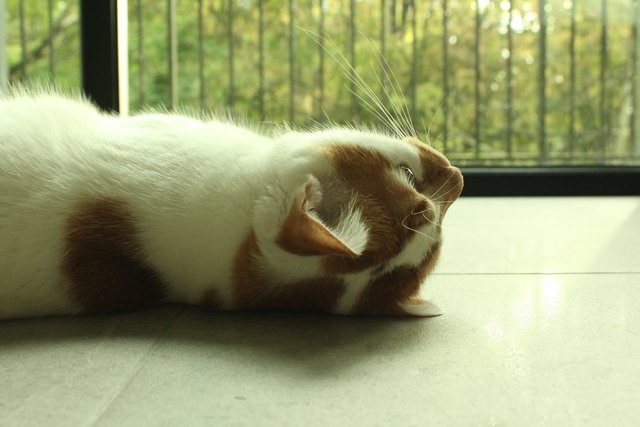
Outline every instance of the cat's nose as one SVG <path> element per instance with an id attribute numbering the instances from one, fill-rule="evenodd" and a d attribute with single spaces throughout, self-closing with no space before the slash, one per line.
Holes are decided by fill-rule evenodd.
<path id="1" fill-rule="evenodd" d="M 447 178 L 453 175 L 458 175 L 462 179 L 462 175 L 460 169 L 454 166 L 450 166 L 442 167 L 439 171 L 438 169 L 437 175 L 440 177 Z"/>
<path id="2" fill-rule="evenodd" d="M 440 189 L 434 194 L 437 201 L 443 204 L 444 208 L 443 214 L 447 209 L 461 194 L 464 184 L 464 180 L 461 172 L 459 168 L 452 166 L 447 166 L 440 169 L 437 173 L 440 184 Z"/>
<path id="3" fill-rule="evenodd" d="M 460 187 L 461 191 L 464 183 L 464 179 L 461 171 L 458 167 L 451 166 L 452 172 L 454 178 L 457 182 Z"/>

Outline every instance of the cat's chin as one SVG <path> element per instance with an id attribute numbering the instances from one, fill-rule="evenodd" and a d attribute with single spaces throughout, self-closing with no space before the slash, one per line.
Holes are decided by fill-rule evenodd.
<path id="1" fill-rule="evenodd" d="M 419 317 L 433 317 L 443 315 L 445 311 L 433 302 L 419 297 L 410 297 L 402 302 L 398 302 L 398 305 L 402 311 L 408 316 Z"/>

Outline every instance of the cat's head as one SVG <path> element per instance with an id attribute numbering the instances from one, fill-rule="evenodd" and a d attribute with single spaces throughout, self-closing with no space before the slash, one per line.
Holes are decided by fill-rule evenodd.
<path id="1" fill-rule="evenodd" d="M 258 280 L 270 291 L 254 289 L 245 291 L 247 308 L 280 308 L 360 314 L 429 315 L 430 305 L 417 297 L 421 283 L 434 266 L 440 251 L 443 218 L 448 208 L 460 195 L 463 185 L 462 174 L 444 156 L 431 147 L 413 138 L 401 140 L 375 134 L 345 130 L 333 130 L 313 133 L 285 135 L 272 162 L 280 166 L 275 181 L 267 184 L 267 190 L 256 206 L 254 222 L 255 232 L 245 245 L 242 257 L 247 263 L 238 281 L 242 283 Z"/>

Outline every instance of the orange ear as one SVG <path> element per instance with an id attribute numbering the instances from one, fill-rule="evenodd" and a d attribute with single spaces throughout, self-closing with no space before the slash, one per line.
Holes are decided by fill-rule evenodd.
<path id="1" fill-rule="evenodd" d="M 308 204 L 313 192 L 313 187 L 311 183 L 307 183 L 299 192 L 296 197 L 285 220 L 276 242 L 282 249 L 297 255 L 309 256 L 310 255 L 341 255 L 356 256 L 358 255 L 339 239 L 320 221 L 312 216 L 308 210 Z"/>

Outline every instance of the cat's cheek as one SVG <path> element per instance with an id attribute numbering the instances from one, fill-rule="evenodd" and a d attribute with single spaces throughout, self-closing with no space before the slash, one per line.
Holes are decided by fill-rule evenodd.
<path id="1" fill-rule="evenodd" d="M 387 212 L 378 205 L 369 201 L 363 208 L 365 215 L 364 222 L 367 228 L 368 234 L 367 248 L 359 257 L 332 256 L 326 257 L 323 262 L 323 269 L 330 274 L 352 274 L 364 271 L 368 269 L 374 269 L 401 253 L 407 242 L 407 233 L 402 229 L 398 229 L 397 224 L 401 222 L 395 218 L 389 216 Z"/>
<path id="2" fill-rule="evenodd" d="M 434 267 L 437 261 L 440 250 L 439 242 L 431 248 L 419 266 L 402 265 L 375 278 L 366 285 L 350 313 L 358 315 L 375 315 L 379 314 L 397 316 L 429 316 L 438 311 L 436 306 L 432 307 L 425 305 L 426 301 L 421 300 L 417 295 L 424 280 Z"/>
<path id="3" fill-rule="evenodd" d="M 155 271 L 143 263 L 141 245 L 139 240 L 134 216 L 124 201 L 109 197 L 87 199 L 77 207 L 75 213 L 68 219 L 65 240 L 66 247 L 62 268 L 69 281 L 69 294 L 87 312 L 102 312 L 131 309 L 152 306 L 165 300 L 165 288 Z"/>

